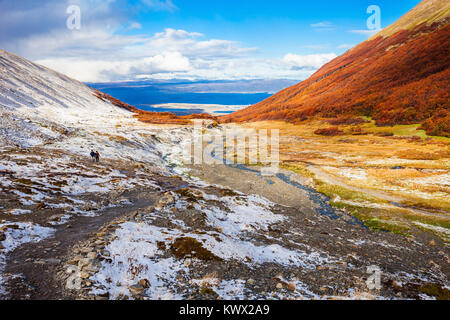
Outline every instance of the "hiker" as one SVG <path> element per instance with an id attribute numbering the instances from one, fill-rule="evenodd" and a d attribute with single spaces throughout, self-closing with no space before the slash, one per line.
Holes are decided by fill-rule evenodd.
<path id="1" fill-rule="evenodd" d="M 92 159 L 92 162 L 95 162 L 96 154 L 92 149 L 90 155 Z"/>
<path id="2" fill-rule="evenodd" d="M 100 157 L 100 155 L 98 151 L 96 151 L 95 156 L 96 162 L 99 163 Z"/>

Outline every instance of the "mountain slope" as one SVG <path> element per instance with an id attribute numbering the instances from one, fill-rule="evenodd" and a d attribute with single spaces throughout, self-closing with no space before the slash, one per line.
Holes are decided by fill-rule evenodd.
<path id="1" fill-rule="evenodd" d="M 27 148 L 34 147 L 44 147 L 48 149 L 56 149 L 78 155 L 89 155 L 91 149 L 98 150 L 103 158 L 138 161 L 162 165 L 161 153 L 166 151 L 168 144 L 179 143 L 185 129 L 171 130 L 150 127 L 138 119 L 137 109 L 109 96 L 88 87 L 82 83 L 49 69 L 33 63 L 23 58 L 0 49 L 0 146 L 5 147 Z"/>
<path id="2" fill-rule="evenodd" d="M 222 118 L 226 122 L 235 122 L 269 120 L 285 120 L 291 122 L 297 122 L 313 117 L 337 117 L 343 115 L 371 116 L 380 125 L 423 123 L 429 134 L 450 135 L 449 90 L 450 68 L 450 2 L 443 0 L 424 0 L 396 23 L 327 64 L 307 80 L 284 90 L 260 103 Z"/>
<path id="3" fill-rule="evenodd" d="M 2 134 L 0 138 L 4 145 L 15 145 L 27 147 L 62 138 L 71 132 L 79 129 L 81 122 L 97 119 L 105 120 L 107 116 L 114 115 L 118 117 L 132 117 L 132 113 L 121 109 L 108 102 L 104 102 L 94 95 L 94 91 L 80 82 L 65 76 L 54 71 L 33 63 L 23 58 L 0 49 L 0 130 Z"/>

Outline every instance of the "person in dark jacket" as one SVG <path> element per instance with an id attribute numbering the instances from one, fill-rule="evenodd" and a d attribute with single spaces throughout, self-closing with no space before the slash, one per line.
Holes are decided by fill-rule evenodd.
<path id="1" fill-rule="evenodd" d="M 90 155 L 92 159 L 92 162 L 95 162 L 96 158 L 96 154 L 92 149 Z"/>

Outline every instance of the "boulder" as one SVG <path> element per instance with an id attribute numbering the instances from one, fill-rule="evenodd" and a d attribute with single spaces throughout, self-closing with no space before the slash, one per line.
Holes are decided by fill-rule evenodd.
<path id="1" fill-rule="evenodd" d="M 130 286 L 129 289 L 130 293 L 135 297 L 140 296 L 145 292 L 145 288 L 141 285 L 139 284 L 135 284 L 137 285 Z"/>
<path id="2" fill-rule="evenodd" d="M 145 279 L 142 279 L 138 281 L 138 284 L 144 288 L 150 288 L 150 284 L 149 280 Z"/>

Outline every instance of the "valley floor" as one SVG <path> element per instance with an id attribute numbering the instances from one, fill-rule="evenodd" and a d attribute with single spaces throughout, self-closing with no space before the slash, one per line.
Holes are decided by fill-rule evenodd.
<path id="1" fill-rule="evenodd" d="M 312 121 L 297 125 L 293 125 L 279 122 L 262 122 L 245 125 L 246 128 L 259 129 L 280 129 L 280 159 L 282 168 L 301 174 L 310 186 L 329 197 L 333 206 L 344 210 L 363 221 L 366 225 L 375 229 L 390 231 L 405 235 L 412 235 L 419 229 L 433 233 L 446 243 L 450 242 L 450 138 L 429 137 L 415 125 L 388 127 L 375 127 L 371 122 L 360 125 L 340 125 L 340 134 L 333 136 L 322 136 L 315 134 L 316 130 L 331 127 L 326 121 Z"/>
<path id="2" fill-rule="evenodd" d="M 368 167 L 363 167 L 356 156 L 351 164 L 348 159 L 337 159 L 336 154 L 327 154 L 319 137 L 282 132 L 289 145 L 282 141 L 282 158 L 291 155 L 292 159 L 283 158 L 283 168 L 277 176 L 266 178 L 259 174 L 260 166 L 185 166 L 176 158 L 179 142 L 164 142 L 159 148 L 166 163 L 176 171 L 167 171 L 158 164 L 130 159 L 107 158 L 96 164 L 81 153 L 49 146 L 25 148 L 5 147 L 0 152 L 0 297 L 6 299 L 342 299 L 449 299 L 450 271 L 449 249 L 443 236 L 449 229 L 442 223 L 448 220 L 447 196 L 448 186 L 433 182 L 434 189 L 427 187 L 419 192 L 442 193 L 442 200 L 437 207 L 419 206 L 416 202 L 399 204 L 405 195 L 374 188 L 368 183 L 358 184 Z M 374 203 L 380 205 L 375 209 L 387 216 L 388 206 L 395 206 L 395 210 L 409 210 L 412 216 L 422 216 L 424 220 L 402 217 L 401 221 L 422 223 L 422 228 L 381 231 L 390 220 L 374 227 L 373 219 L 382 219 L 370 210 L 370 219 L 355 208 L 372 209 Z M 443 180 L 448 159 L 443 156 L 438 160 L 425 161 L 415 169 L 424 174 L 414 178 Z M 370 290 L 366 282 L 372 274 L 367 272 L 370 267 L 380 268 L 381 289 Z M 126 146 L 136 144 L 129 136 L 116 132 L 104 139 Z M 157 132 L 146 135 L 155 143 L 163 143 Z M 333 139 L 334 146 L 350 144 L 341 137 Z M 432 154 L 441 154 L 442 146 L 437 144 Z M 363 187 L 374 191 L 369 196 L 364 193 Z M 302 150 L 295 150 L 300 146 L 291 141 L 302 141 Z M 313 148 L 321 156 L 310 157 Z M 334 158 L 331 167 L 327 157 Z M 433 226 L 433 232 L 422 232 Z M 362 140 L 349 149 L 363 144 Z"/>

